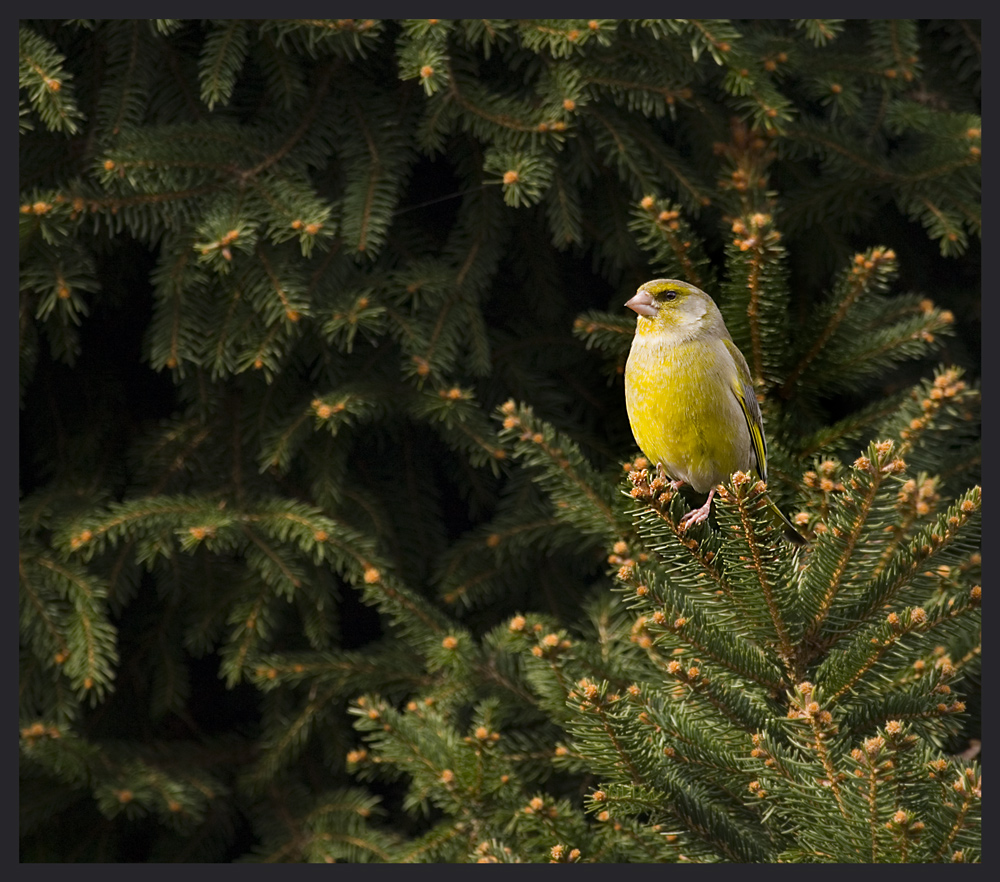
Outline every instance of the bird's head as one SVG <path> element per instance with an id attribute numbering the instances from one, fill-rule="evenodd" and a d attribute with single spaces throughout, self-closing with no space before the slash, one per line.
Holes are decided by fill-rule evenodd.
<path id="1" fill-rule="evenodd" d="M 724 327 L 721 315 L 712 299 L 697 287 L 684 281 L 667 279 L 654 279 L 641 285 L 634 296 L 624 304 L 639 315 L 637 323 L 637 333 L 647 333 L 661 331 L 679 331 L 691 336 L 699 331 L 713 331 Z"/>

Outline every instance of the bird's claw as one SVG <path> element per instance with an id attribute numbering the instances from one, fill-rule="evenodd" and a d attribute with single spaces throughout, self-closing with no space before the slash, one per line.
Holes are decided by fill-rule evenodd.
<path id="1" fill-rule="evenodd" d="M 702 506 L 689 512 L 682 517 L 679 523 L 680 530 L 685 530 L 689 527 L 703 522 L 708 519 L 711 503 L 715 493 L 714 487 L 709 493 L 708 498 Z"/>
<path id="2" fill-rule="evenodd" d="M 679 523 L 680 530 L 686 530 L 690 527 L 704 522 L 708 517 L 708 512 L 707 508 L 700 508 L 689 512 L 682 517 Z"/>

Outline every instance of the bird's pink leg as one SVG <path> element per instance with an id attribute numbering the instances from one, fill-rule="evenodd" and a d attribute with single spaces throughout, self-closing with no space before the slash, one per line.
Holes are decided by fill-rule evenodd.
<path id="1" fill-rule="evenodd" d="M 709 492 L 706 502 L 700 507 L 689 512 L 682 517 L 679 525 L 682 530 L 686 530 L 690 526 L 703 522 L 708 518 L 711 504 L 716 488 L 712 488 Z"/>
<path id="2" fill-rule="evenodd" d="M 669 480 L 662 462 L 657 463 L 657 470 L 659 477 L 665 480 Z M 678 490 L 686 483 L 682 480 L 670 480 L 669 482 L 673 490 Z"/>

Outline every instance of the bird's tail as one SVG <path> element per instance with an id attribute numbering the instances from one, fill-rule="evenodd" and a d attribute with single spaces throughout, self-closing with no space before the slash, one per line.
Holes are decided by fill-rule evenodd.
<path id="1" fill-rule="evenodd" d="M 773 522 L 782 532 L 785 539 L 795 545 L 802 546 L 806 544 L 807 540 L 802 536 L 791 522 L 768 496 L 767 501 L 768 510 L 772 516 Z"/>

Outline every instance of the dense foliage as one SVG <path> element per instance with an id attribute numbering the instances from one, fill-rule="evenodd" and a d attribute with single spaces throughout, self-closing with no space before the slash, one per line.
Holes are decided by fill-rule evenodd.
<path id="1" fill-rule="evenodd" d="M 20 23 L 20 828 L 22 861 L 975 861 L 979 860 L 980 454 L 978 336 L 981 144 L 978 20 L 350 20 L 34 20 Z M 714 296 L 756 380 L 768 438 L 770 493 L 810 539 L 803 550 L 782 543 L 761 506 L 761 488 L 737 475 L 714 505 L 712 521 L 686 533 L 677 523 L 691 503 L 635 455 L 620 380 L 635 321 L 620 304 L 647 278 L 690 280 Z"/>

